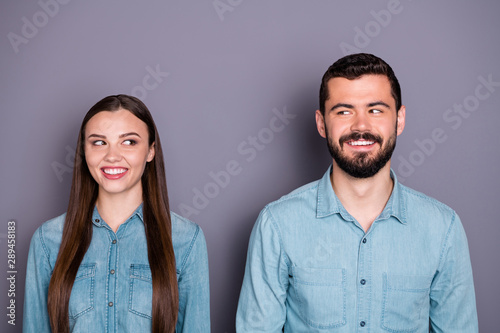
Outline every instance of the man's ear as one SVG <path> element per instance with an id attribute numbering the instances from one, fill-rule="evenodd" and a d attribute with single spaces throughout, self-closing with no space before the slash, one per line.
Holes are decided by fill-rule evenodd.
<path id="1" fill-rule="evenodd" d="M 406 110 L 404 105 L 403 104 L 397 113 L 397 133 L 398 137 L 403 131 L 405 126 L 405 114 Z"/>
<path id="2" fill-rule="evenodd" d="M 320 135 L 324 138 L 326 138 L 325 121 L 324 117 L 322 114 L 320 110 L 316 110 L 315 116 L 316 120 L 317 129 Z"/>

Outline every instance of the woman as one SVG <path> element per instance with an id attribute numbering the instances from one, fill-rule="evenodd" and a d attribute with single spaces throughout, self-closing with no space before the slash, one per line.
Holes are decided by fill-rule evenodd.
<path id="1" fill-rule="evenodd" d="M 67 213 L 45 223 L 35 232 L 31 242 L 27 268 L 23 328 L 25 332 L 210 332 L 208 266 L 205 238 L 199 226 L 169 211 L 169 207 L 161 144 L 155 124 L 146 106 L 137 98 L 125 95 L 105 97 L 91 108 L 84 118 L 78 138 L 71 192 Z"/>

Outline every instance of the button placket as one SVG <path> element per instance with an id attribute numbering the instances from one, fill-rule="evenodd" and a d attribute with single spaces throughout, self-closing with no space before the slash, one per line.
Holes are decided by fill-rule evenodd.
<path id="1" fill-rule="evenodd" d="M 118 255 L 117 235 L 111 230 L 108 231 L 111 237 L 111 240 L 108 265 L 107 284 L 107 291 L 108 297 L 107 301 L 108 307 L 108 326 L 111 330 L 115 326 L 116 322 L 116 317 L 115 313 L 116 309 L 115 302 L 116 304 L 117 284 L 116 282 L 117 278 L 116 270 L 117 265 Z"/>
<path id="2" fill-rule="evenodd" d="M 370 312 L 371 306 L 370 302 L 371 296 L 371 285 L 367 282 L 371 279 L 372 269 L 372 258 L 371 247 L 367 240 L 368 234 L 364 234 L 358 244 L 358 262 L 357 264 L 358 270 L 357 274 L 359 283 L 357 290 L 357 298 L 358 306 L 357 315 L 359 327 L 366 327 L 366 319 L 370 317 Z"/>

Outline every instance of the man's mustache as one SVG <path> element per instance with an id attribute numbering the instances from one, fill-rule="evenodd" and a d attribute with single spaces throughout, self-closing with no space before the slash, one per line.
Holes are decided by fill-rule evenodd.
<path id="1" fill-rule="evenodd" d="M 341 145 L 347 141 L 359 141 L 357 140 L 373 141 L 377 143 L 382 144 L 382 138 L 378 135 L 368 132 L 353 132 L 351 133 L 340 137 L 339 141 L 340 145 Z"/>

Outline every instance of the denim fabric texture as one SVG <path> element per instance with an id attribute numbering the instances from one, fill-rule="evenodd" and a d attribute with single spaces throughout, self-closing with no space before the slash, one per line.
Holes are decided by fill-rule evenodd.
<path id="1" fill-rule="evenodd" d="M 251 234 L 244 278 L 237 311 L 236 332 L 286 332 L 372 332 L 414 333 L 433 332 L 478 333 L 478 327 L 472 271 L 465 232 L 458 216 L 452 209 L 434 199 L 399 184 L 393 171 L 394 188 L 385 208 L 366 233 L 359 224 L 343 207 L 334 192 L 330 180 L 331 167 L 321 179 L 298 189 L 265 207 L 261 212 Z"/>
<path id="2" fill-rule="evenodd" d="M 147 253 L 147 246 L 141 205 L 127 221 L 120 225 L 116 233 L 104 222 L 95 208 L 92 219 L 93 227 L 92 241 L 79 267 L 71 293 L 69 304 L 69 317 L 71 332 L 151 332 L 152 304 L 152 282 Z M 176 332 L 210 332 L 209 289 L 208 261 L 205 238 L 199 226 L 171 212 L 173 246 L 174 246 L 179 294 L 179 308 Z M 59 249 L 65 218 L 64 214 L 45 223 L 37 229 L 32 239 L 29 252 L 26 279 L 23 326 L 23 332 L 38 333 L 51 332 L 47 310 L 47 297 L 48 287 Z"/>

